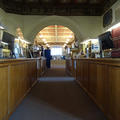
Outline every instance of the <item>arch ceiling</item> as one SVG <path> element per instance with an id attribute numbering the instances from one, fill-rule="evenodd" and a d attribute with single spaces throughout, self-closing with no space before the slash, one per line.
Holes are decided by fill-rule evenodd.
<path id="1" fill-rule="evenodd" d="M 43 44 L 41 45 L 48 43 L 46 44 L 53 45 L 61 45 L 66 44 L 64 43 L 70 44 L 74 41 L 75 37 L 74 39 L 74 34 L 69 28 L 59 25 L 52 25 L 47 27 L 46 27 L 39 32 L 36 36 L 35 40 L 37 44 Z"/>

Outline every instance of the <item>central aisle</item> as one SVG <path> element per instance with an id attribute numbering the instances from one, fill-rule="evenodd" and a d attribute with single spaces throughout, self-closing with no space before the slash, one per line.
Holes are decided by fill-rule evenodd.
<path id="1" fill-rule="evenodd" d="M 61 68 L 54 68 L 47 71 L 45 76 L 41 78 L 40 78 L 39 82 L 32 90 L 19 107 L 18 107 L 9 120 L 106 120 L 103 114 L 96 106 L 91 100 L 76 83 L 75 84 L 74 78 L 70 77 L 65 74 L 65 70 Z"/>

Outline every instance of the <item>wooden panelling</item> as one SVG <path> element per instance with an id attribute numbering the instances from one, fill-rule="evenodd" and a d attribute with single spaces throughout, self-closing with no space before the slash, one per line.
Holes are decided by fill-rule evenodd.
<path id="1" fill-rule="evenodd" d="M 10 79 L 9 86 L 10 84 L 9 91 L 9 95 L 10 93 L 9 100 L 9 112 L 12 112 L 15 108 L 20 99 L 23 97 L 23 93 L 25 93 L 25 87 L 24 87 L 26 83 L 27 82 L 23 80 L 25 80 L 25 74 L 23 74 L 27 72 L 23 70 L 25 70 L 25 64 L 21 63 L 19 63 L 11 66 L 10 67 Z"/>
<path id="2" fill-rule="evenodd" d="M 76 66 L 77 66 L 76 69 L 76 80 L 79 84 L 80 76 L 80 63 L 77 59 L 76 63 L 77 61 Z"/>
<path id="3" fill-rule="evenodd" d="M 79 70 L 80 68 L 79 73 L 79 84 L 80 82 L 82 86 L 83 82 L 83 63 L 82 65 L 80 61 L 79 66 Z"/>
<path id="4" fill-rule="evenodd" d="M 106 109 L 107 105 L 106 107 L 107 103 L 106 99 L 108 99 L 107 88 L 109 88 L 105 85 L 109 83 L 107 83 L 106 75 L 108 74 L 105 74 L 106 66 L 104 65 L 99 65 L 98 63 L 97 67 L 97 71 L 95 72 L 97 72 L 96 85 L 96 100 L 102 110 L 105 112 L 107 108 Z"/>
<path id="5" fill-rule="evenodd" d="M 88 76 L 89 78 L 88 69 L 88 63 L 87 62 L 83 62 L 82 71 L 83 69 L 82 82 L 82 83 L 85 89 L 88 90 L 88 83 L 89 85 Z"/>
<path id="6" fill-rule="evenodd" d="M 77 83 L 81 84 L 80 85 L 94 101 L 106 115 L 108 118 L 108 120 L 120 120 L 120 59 L 78 59 L 77 61 L 76 78 Z"/>
<path id="7" fill-rule="evenodd" d="M 0 60 L 0 120 L 7 120 L 12 113 L 15 109 L 20 103 L 30 90 L 35 84 L 37 81 L 37 70 L 38 72 L 37 65 L 37 60 L 41 61 L 38 59 L 14 59 L 3 59 L 5 60 Z M 41 67 L 40 65 L 40 69 L 42 69 Z"/>
<path id="8" fill-rule="evenodd" d="M 94 97 L 95 100 L 96 98 L 96 94 L 97 80 L 97 68 L 96 64 L 92 63 L 90 63 L 89 66 L 88 70 L 89 68 L 88 72 L 89 70 L 89 81 L 88 85 L 89 83 L 89 88 L 88 88 L 90 93 L 92 97 Z M 86 68 L 86 70 L 87 70 L 87 69 Z"/>
<path id="9" fill-rule="evenodd" d="M 7 118 L 8 112 L 8 66 L 0 66 L 0 120 L 5 120 Z"/>
<path id="10" fill-rule="evenodd" d="M 10 75 L 9 82 L 9 113 L 13 112 L 13 111 L 23 98 L 27 93 L 28 91 L 33 85 L 36 82 L 37 78 L 37 70 L 36 61 L 27 61 L 23 63 L 23 62 L 18 63 L 10 65 L 9 71 L 10 69 L 9 77 Z"/>
<path id="11" fill-rule="evenodd" d="M 118 67 L 109 67 L 109 77 L 108 75 L 110 82 L 110 101 L 109 99 L 110 103 L 109 110 L 111 116 L 113 120 L 120 120 L 120 68 Z"/>

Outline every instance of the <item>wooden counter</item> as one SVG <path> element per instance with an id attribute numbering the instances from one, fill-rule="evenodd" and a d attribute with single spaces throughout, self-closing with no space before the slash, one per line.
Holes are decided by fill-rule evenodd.
<path id="1" fill-rule="evenodd" d="M 120 59 L 115 59 L 110 58 L 106 59 L 79 59 L 75 61 L 77 61 L 76 76 L 76 80 L 77 82 L 94 101 L 105 114 L 108 118 L 108 120 L 120 120 Z"/>
<path id="2" fill-rule="evenodd" d="M 35 84 L 37 81 L 37 61 L 40 59 L 0 59 L 0 120 L 7 120 L 12 113 L 22 100 L 30 90 Z"/>
<path id="3" fill-rule="evenodd" d="M 44 59 L 38 59 L 37 62 L 37 74 L 38 78 L 42 76 L 45 72 L 47 68 L 46 65 L 46 60 Z"/>
<path id="4" fill-rule="evenodd" d="M 76 60 L 72 59 L 67 59 L 66 62 L 66 73 L 70 75 L 71 76 L 75 77 L 76 75 Z"/>

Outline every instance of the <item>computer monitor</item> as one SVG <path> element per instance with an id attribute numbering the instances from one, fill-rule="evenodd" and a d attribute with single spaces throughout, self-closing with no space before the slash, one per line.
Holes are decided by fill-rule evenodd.
<path id="1" fill-rule="evenodd" d="M 100 47 L 101 45 L 102 50 L 113 48 L 114 48 L 112 37 L 111 32 L 107 32 L 102 34 L 99 36 Z"/>
<path id="2" fill-rule="evenodd" d="M 114 48 L 112 37 L 111 32 L 108 32 L 101 34 L 99 37 L 100 51 L 100 56 L 102 59 L 102 51 L 106 49 Z"/>
<path id="3" fill-rule="evenodd" d="M 14 44 L 15 36 L 14 36 L 11 34 L 7 32 L 3 32 L 3 34 L 2 41 L 6 43 L 8 43 L 8 49 L 10 49 L 13 53 L 14 49 Z"/>

